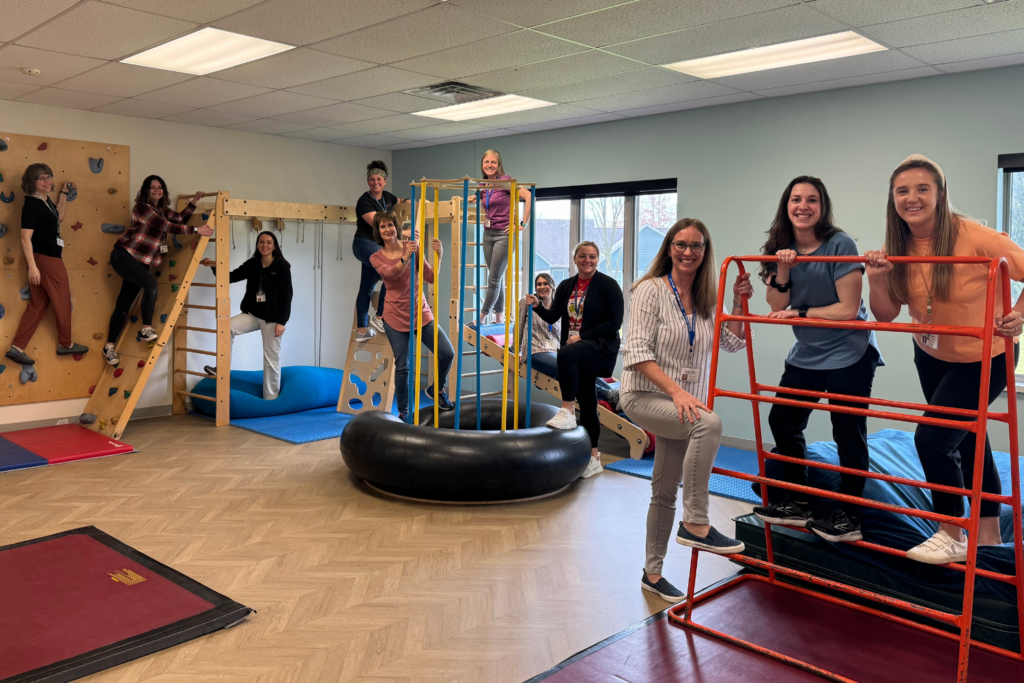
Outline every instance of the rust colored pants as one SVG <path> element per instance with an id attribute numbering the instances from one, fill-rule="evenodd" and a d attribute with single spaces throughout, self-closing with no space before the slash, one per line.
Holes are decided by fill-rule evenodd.
<path id="1" fill-rule="evenodd" d="M 25 349 L 46 313 L 48 307 L 51 302 L 54 308 L 58 342 L 61 346 L 70 347 L 72 343 L 71 338 L 71 323 L 72 319 L 71 296 L 68 275 L 62 259 L 36 254 L 34 259 L 41 276 L 40 285 L 30 285 L 31 301 L 20 322 L 13 345 L 21 349 Z"/>

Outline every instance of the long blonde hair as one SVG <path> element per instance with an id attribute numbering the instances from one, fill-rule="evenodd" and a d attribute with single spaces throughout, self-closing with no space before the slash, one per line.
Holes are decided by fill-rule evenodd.
<path id="1" fill-rule="evenodd" d="M 893 172 L 890 178 L 886 214 L 885 253 L 891 256 L 907 256 L 912 238 L 909 226 L 899 215 L 896 209 L 893 192 L 896 178 L 905 171 L 918 168 L 926 170 L 932 175 L 939 192 L 936 211 L 936 225 L 931 238 L 931 256 L 952 256 L 959 229 L 959 221 L 965 217 L 955 211 L 950 202 L 945 177 L 938 165 L 921 155 L 913 155 L 902 162 Z M 907 304 L 911 264 L 895 263 L 887 281 L 888 295 L 893 300 Z M 931 293 L 938 300 L 948 300 L 954 279 L 954 264 L 945 263 L 931 265 Z"/>
<path id="2" fill-rule="evenodd" d="M 486 179 L 486 174 L 483 170 L 482 164 L 487 155 L 493 155 L 497 157 L 498 167 L 496 177 L 506 175 L 500 153 L 496 150 L 492 149 L 488 149 L 481 157 L 481 173 Z"/>
<path id="3" fill-rule="evenodd" d="M 662 244 L 643 277 L 632 285 L 631 290 L 636 288 L 642 282 L 662 277 L 672 272 L 672 260 L 670 254 L 671 244 L 678 233 L 689 227 L 694 227 L 702 234 L 704 241 L 704 258 L 696 273 L 691 291 L 693 300 L 694 311 L 702 318 L 714 318 L 717 295 L 716 265 L 710 232 L 701 220 L 693 218 L 683 218 L 676 222 L 667 232 Z"/>

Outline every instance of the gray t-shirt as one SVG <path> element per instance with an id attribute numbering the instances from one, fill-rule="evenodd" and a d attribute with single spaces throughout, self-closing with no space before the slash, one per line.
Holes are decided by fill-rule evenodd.
<path id="1" fill-rule="evenodd" d="M 878 350 L 874 331 L 825 328 L 801 327 L 794 326 L 793 330 L 797 340 L 788 354 L 786 362 L 800 368 L 819 370 L 837 369 L 851 366 L 861 359 L 869 344 Z M 792 309 L 822 307 L 838 303 L 839 299 L 835 284 L 839 279 L 853 272 L 865 270 L 862 263 L 834 263 L 808 262 L 798 264 L 790 270 L 790 305 Z M 840 256 L 859 255 L 857 244 L 848 234 L 839 231 L 808 256 Z M 868 313 L 862 297 L 857 319 L 863 321 L 868 320 Z M 879 365 L 884 365 L 879 352 Z M 796 249 L 796 245 L 792 244 L 787 248 Z"/>

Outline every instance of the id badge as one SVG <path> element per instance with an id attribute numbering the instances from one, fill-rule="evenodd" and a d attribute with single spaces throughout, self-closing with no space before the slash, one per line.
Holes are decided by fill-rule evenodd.
<path id="1" fill-rule="evenodd" d="M 66 246 L 65 245 L 63 239 L 62 239 L 58 237 L 56 240 L 57 246 L 62 247 Z"/>
<path id="2" fill-rule="evenodd" d="M 265 303 L 266 301 L 266 296 L 264 292 L 263 291 L 259 291 L 256 295 L 256 302 L 259 303 Z"/>
<path id="3" fill-rule="evenodd" d="M 160 254 L 164 254 L 168 253 L 169 249 L 169 247 L 165 244 L 164 244 L 160 246 Z"/>
<path id="4" fill-rule="evenodd" d="M 695 383 L 699 381 L 699 368 L 688 368 L 683 368 L 682 379 L 683 382 L 693 382 Z"/>
<path id="5" fill-rule="evenodd" d="M 920 334 L 920 341 L 923 346 L 936 350 L 938 349 L 939 343 L 939 335 L 935 334 Z"/>

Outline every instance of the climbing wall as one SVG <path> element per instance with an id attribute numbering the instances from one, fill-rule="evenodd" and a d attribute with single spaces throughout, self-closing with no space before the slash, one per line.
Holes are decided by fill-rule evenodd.
<path id="1" fill-rule="evenodd" d="M 23 173 L 31 163 L 45 163 L 54 171 L 54 198 L 59 187 L 70 181 L 77 184 L 77 197 L 69 202 L 61 228 L 64 241 L 63 260 L 68 271 L 73 303 L 72 332 L 74 341 L 89 347 L 90 351 L 79 358 L 56 356 L 57 335 L 51 307 L 25 351 L 35 360 L 36 381 L 21 382 L 22 366 L 0 356 L 0 406 L 85 397 L 105 365 L 100 353 L 105 339 L 107 324 L 121 281 L 109 266 L 109 254 L 118 235 L 102 231 L 103 226 L 128 226 L 133 195 L 130 185 L 128 146 L 12 134 L 0 131 L 0 223 L 8 228 L 0 239 L 2 266 L 0 281 L 0 304 L 4 308 L 0 323 L 0 355 L 9 348 L 29 300 L 23 299 L 22 290 L 27 294 L 27 267 L 20 240 L 21 212 L 25 198 L 20 186 Z"/>

